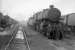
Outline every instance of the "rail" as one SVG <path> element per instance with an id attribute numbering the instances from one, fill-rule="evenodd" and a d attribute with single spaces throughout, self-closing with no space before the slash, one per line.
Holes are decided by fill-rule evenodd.
<path id="1" fill-rule="evenodd" d="M 6 45 L 4 50 L 8 50 L 7 49 L 12 41 L 15 37 L 17 33 L 18 27 L 15 27 L 11 33 L 13 33 L 12 36 L 7 45 Z"/>
<path id="2" fill-rule="evenodd" d="M 14 30 L 14 31 L 11 32 L 15 34 L 12 34 L 12 37 L 9 41 L 4 50 L 8 50 L 11 42 L 13 41 L 11 40 L 14 40 L 16 36 L 18 29 L 18 28 L 17 26 Z M 31 50 L 29 44 L 29 43 L 26 32 L 23 28 L 22 30 L 24 39 L 24 43 L 26 46 L 28 50 Z M 15 44 L 14 43 L 14 45 L 15 45 Z"/>
<path id="3" fill-rule="evenodd" d="M 27 35 L 24 29 L 23 32 L 24 40 L 26 41 L 28 50 L 31 50 L 29 45 Z"/>

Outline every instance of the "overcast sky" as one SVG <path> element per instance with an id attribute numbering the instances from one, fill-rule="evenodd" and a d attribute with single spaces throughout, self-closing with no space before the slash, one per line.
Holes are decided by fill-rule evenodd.
<path id="1" fill-rule="evenodd" d="M 13 18 L 18 19 L 16 20 L 21 20 L 28 19 L 28 17 L 32 15 L 34 13 L 43 9 L 48 8 L 50 4 L 54 4 L 55 6 L 56 7 L 60 9 L 62 13 L 62 14 L 66 14 L 70 13 L 75 12 L 75 0 L 0 0 L 1 4 L 0 2 L 0 10 L 5 14 L 7 14 Z"/>

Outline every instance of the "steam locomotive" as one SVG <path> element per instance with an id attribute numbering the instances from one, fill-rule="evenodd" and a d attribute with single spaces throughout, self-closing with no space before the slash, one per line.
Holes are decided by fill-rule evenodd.
<path id="1" fill-rule="evenodd" d="M 52 40 L 56 39 L 54 40 L 60 39 L 60 40 L 64 38 L 65 37 L 65 33 L 68 32 L 70 33 L 72 31 L 68 30 L 69 27 L 65 24 L 62 22 L 59 21 L 62 20 L 61 15 L 59 18 L 58 16 L 56 17 L 57 16 L 51 17 L 47 17 L 46 15 L 47 13 L 46 11 L 46 14 L 42 14 L 46 17 L 43 17 L 40 19 L 36 19 L 36 20 L 35 24 L 34 22 L 35 30 L 39 32 L 45 36 L 49 38 L 47 39 L 54 39 Z M 39 17 L 41 16 L 39 15 L 38 15 Z M 43 12 L 42 11 L 42 13 L 43 13 Z M 41 13 L 40 12 L 40 14 L 41 14 Z"/>

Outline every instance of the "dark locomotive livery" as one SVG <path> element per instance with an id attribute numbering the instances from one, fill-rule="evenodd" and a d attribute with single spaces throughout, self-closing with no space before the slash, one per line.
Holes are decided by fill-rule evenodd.
<path id="1" fill-rule="evenodd" d="M 56 39 L 57 40 L 57 39 L 63 39 L 66 35 L 65 34 L 67 34 L 68 31 L 68 35 L 71 32 L 70 28 L 65 24 L 59 20 L 62 20 L 61 15 L 58 9 L 58 11 L 56 10 L 57 12 L 56 13 L 55 12 L 52 12 L 52 13 L 51 12 L 48 12 L 51 13 L 51 14 L 48 15 L 48 13 L 46 12 L 47 16 L 44 17 L 40 19 L 37 19 L 34 25 L 35 25 L 35 30 L 46 36 L 46 37 L 48 37 L 49 39 Z M 46 10 L 46 11 L 49 11 L 49 10 Z M 55 13 L 55 14 L 52 14 L 52 13 Z M 50 11 L 52 11 L 51 9 Z M 43 13 L 43 12 L 42 13 Z M 41 13 L 40 13 L 41 14 Z M 44 15 L 44 14 L 43 14 Z M 50 15 L 50 16 L 49 16 Z"/>

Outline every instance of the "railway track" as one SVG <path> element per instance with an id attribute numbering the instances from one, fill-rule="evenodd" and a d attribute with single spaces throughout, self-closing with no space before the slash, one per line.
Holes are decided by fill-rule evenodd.
<path id="1" fill-rule="evenodd" d="M 25 42 L 26 40 L 28 50 L 31 50 L 28 42 L 29 42 L 27 36 L 26 32 L 23 28 L 23 34 Z"/>
<path id="2" fill-rule="evenodd" d="M 23 37 L 24 37 L 24 39 L 16 39 L 15 37 L 16 37 L 16 35 L 19 29 L 19 26 L 15 27 L 14 31 L 12 33 L 14 34 L 12 34 L 12 37 L 4 49 L 4 50 L 10 50 L 11 49 L 11 50 L 17 50 L 16 48 L 18 48 L 19 50 L 30 50 L 30 47 L 28 42 L 27 35 L 26 35 L 26 31 L 23 29 L 21 31 L 23 32 Z M 16 46 L 16 45 L 18 45 Z M 22 46 L 24 46 L 22 47 Z M 18 46 L 18 47 L 17 46 Z"/>
<path id="3" fill-rule="evenodd" d="M 4 50 L 7 50 L 10 45 L 10 43 L 14 40 L 18 30 L 18 26 L 15 26 L 15 28 L 13 30 L 12 32 L 11 30 L 12 36 L 8 43 L 5 47 Z"/>

